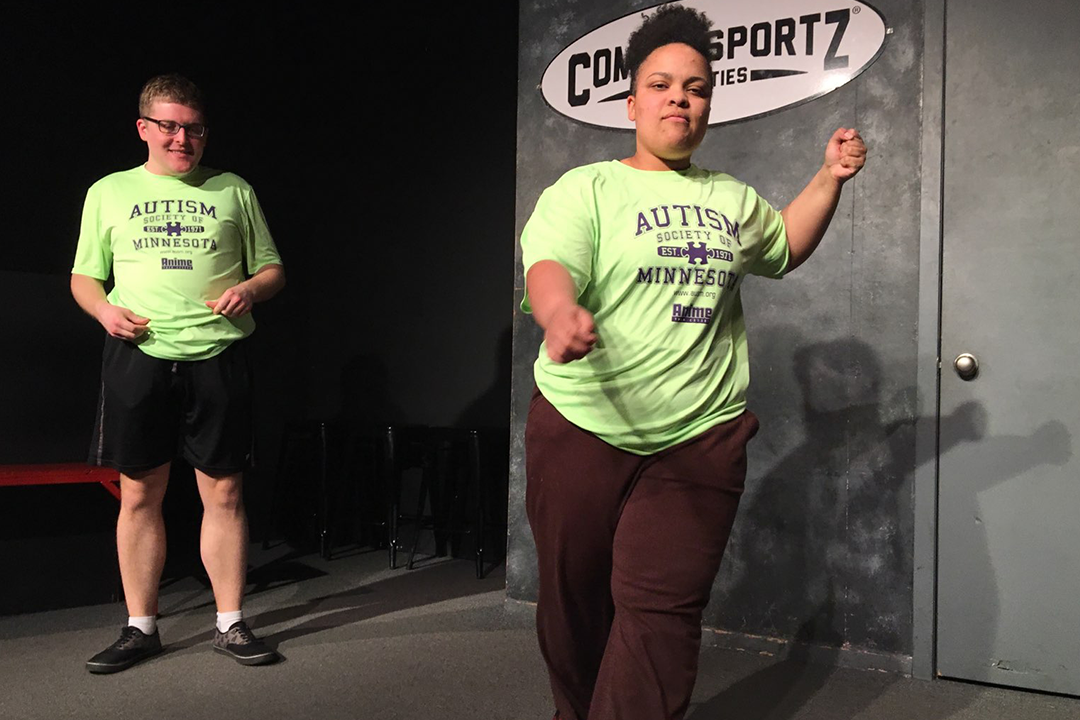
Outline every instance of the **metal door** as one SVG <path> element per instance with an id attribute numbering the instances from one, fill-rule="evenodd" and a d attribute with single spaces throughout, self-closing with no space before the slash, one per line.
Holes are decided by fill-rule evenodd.
<path id="1" fill-rule="evenodd" d="M 938 563 L 937 671 L 945 676 L 1080 695 L 1080 460 L 1073 449 L 1080 434 L 1080 4 L 1065 0 L 988 0 L 946 3 L 941 389 Z M 957 370 L 953 360 L 970 353 Z"/>

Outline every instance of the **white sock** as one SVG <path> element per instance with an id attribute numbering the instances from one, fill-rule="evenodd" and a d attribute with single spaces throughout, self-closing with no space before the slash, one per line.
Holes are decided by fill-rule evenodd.
<path id="1" fill-rule="evenodd" d="M 129 616 L 128 621 L 128 625 L 136 628 L 146 635 L 153 635 L 156 630 L 156 616 L 138 617 L 133 617 Z"/>
<path id="2" fill-rule="evenodd" d="M 217 630 L 222 633 L 227 632 L 230 627 L 237 622 L 243 619 L 243 614 L 242 609 L 234 612 L 218 612 L 216 622 Z"/>

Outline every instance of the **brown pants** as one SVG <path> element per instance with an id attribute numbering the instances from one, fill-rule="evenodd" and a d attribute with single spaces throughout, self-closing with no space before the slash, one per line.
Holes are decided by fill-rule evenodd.
<path id="1" fill-rule="evenodd" d="M 702 614 L 721 561 L 743 489 L 746 467 L 745 446 L 759 426 L 750 412 L 669 449 L 645 457 L 622 451 L 568 422 L 538 391 L 534 393 L 526 427 L 527 512 L 537 548 L 539 575 L 537 629 L 560 720 L 676 720 L 684 716 L 696 678 Z"/>

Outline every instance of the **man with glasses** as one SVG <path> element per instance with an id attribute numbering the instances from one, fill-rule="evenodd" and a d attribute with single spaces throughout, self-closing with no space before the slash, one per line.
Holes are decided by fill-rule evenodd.
<path id="1" fill-rule="evenodd" d="M 166 551 L 162 506 L 172 460 L 178 452 L 194 469 L 204 510 L 201 532 L 201 555 L 212 585 L 218 613 L 213 648 L 248 666 L 276 662 L 278 655 L 254 636 L 243 619 L 241 607 L 246 573 L 247 525 L 242 496 L 242 473 L 251 456 L 251 391 L 245 338 L 253 332 L 252 305 L 276 294 L 286 282 L 280 259 L 252 188 L 238 176 L 200 166 L 209 133 L 199 88 L 182 76 L 172 74 L 152 78 L 141 90 L 137 130 L 149 149 L 146 164 L 107 176 L 93 185 L 87 193 L 71 283 L 73 297 L 106 331 L 101 391 L 89 462 L 119 469 L 122 495 L 117 527 L 118 555 L 129 619 L 118 640 L 86 663 L 91 673 L 116 673 L 161 651 L 157 628 L 158 588 Z M 114 285 L 104 292 L 111 274 Z"/>

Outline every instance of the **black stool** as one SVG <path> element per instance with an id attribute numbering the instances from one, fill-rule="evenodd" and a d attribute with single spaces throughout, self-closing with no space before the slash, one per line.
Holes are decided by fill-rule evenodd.
<path id="1" fill-rule="evenodd" d="M 415 525 L 406 567 L 413 569 L 421 530 L 430 528 L 435 536 L 437 556 L 445 556 L 447 542 L 471 531 L 475 537 L 475 564 L 478 579 L 484 575 L 487 482 L 482 471 L 480 434 L 477 430 L 420 426 L 344 427 L 325 421 L 306 421 L 287 424 L 282 433 L 278 466 L 270 504 L 263 549 L 267 549 L 282 513 L 286 487 L 292 501 L 299 481 L 305 484 L 292 504 L 294 515 L 314 521 L 320 555 L 331 560 L 333 524 L 342 517 L 334 509 L 343 503 L 342 492 L 354 492 L 355 519 L 363 526 L 384 527 L 390 569 L 397 569 L 397 551 L 404 550 L 399 533 L 403 522 Z M 402 479 L 405 471 L 415 468 L 421 471 L 416 511 L 412 516 L 401 512 Z M 472 504 L 472 519 L 461 507 Z M 431 516 L 425 516 L 424 509 L 430 498 Z M 382 506 L 373 513 L 364 511 Z M 380 513 L 385 520 L 374 520 Z"/>
<path id="2" fill-rule="evenodd" d="M 320 555 L 325 559 L 331 559 L 329 494 L 330 454 L 329 444 L 330 424 L 324 421 L 302 421 L 287 424 L 283 430 L 279 446 L 280 452 L 274 484 L 267 512 L 269 517 L 265 525 L 263 549 L 268 549 L 270 539 L 277 530 L 286 488 L 295 489 L 294 480 L 300 478 L 309 483 L 314 479 L 314 507 L 304 507 L 301 514 L 315 520 Z M 304 497 L 313 497 L 305 492 Z"/>
<path id="3" fill-rule="evenodd" d="M 413 569 L 420 532 L 428 526 L 435 534 L 436 556 L 445 556 L 446 541 L 471 530 L 475 532 L 475 561 L 477 578 L 482 578 L 484 573 L 485 518 L 484 501 L 486 484 L 481 471 L 481 445 L 479 431 L 466 429 L 421 427 L 391 427 L 386 430 L 385 456 L 384 465 L 391 498 L 388 522 L 388 539 L 391 568 L 396 568 L 401 523 L 411 521 L 414 525 L 414 533 L 406 568 Z M 410 467 L 422 470 L 415 514 L 410 516 L 402 514 L 400 505 L 402 472 Z M 472 520 L 457 517 L 460 506 L 467 503 L 469 491 L 474 488 L 472 496 L 474 513 Z M 424 520 L 424 506 L 430 500 L 431 507 L 430 520 Z"/>

